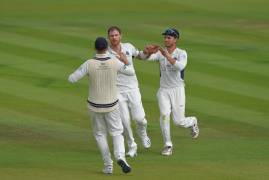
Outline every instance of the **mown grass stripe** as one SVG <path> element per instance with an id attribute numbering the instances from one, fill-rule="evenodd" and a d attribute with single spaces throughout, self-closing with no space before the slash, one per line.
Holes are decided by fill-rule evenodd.
<path id="1" fill-rule="evenodd" d="M 247 123 L 258 126 L 263 127 L 268 129 L 269 125 L 267 123 L 266 125 L 268 114 L 261 113 L 250 110 L 252 109 L 247 109 L 238 107 L 236 108 L 232 105 L 223 104 L 223 103 L 216 101 L 209 100 L 208 101 L 206 97 L 190 97 L 190 95 L 187 99 L 187 109 L 190 108 L 196 111 L 203 112 L 207 113 L 214 116 L 218 116 L 224 118 L 230 119 L 234 121 Z M 215 120 L 218 121 L 218 119 Z"/>
<path id="2" fill-rule="evenodd" d="M 191 69 L 206 74 L 213 76 L 230 79 L 244 83 L 250 84 L 254 84 L 253 85 L 265 88 L 269 88 L 269 84 L 267 80 L 268 77 L 260 75 L 254 73 L 246 72 L 242 70 L 235 70 L 231 68 L 227 67 L 222 67 L 218 65 L 204 63 L 202 62 L 197 62 L 196 60 L 196 62 L 192 64 Z"/>
<path id="3" fill-rule="evenodd" d="M 236 58 L 227 54 L 223 54 L 211 52 L 210 53 L 200 52 L 194 52 L 194 51 L 190 53 L 187 69 L 188 68 L 192 68 L 193 64 L 200 63 L 204 63 L 210 65 L 216 65 L 221 67 L 228 68 L 232 70 L 236 70 L 241 71 L 252 74 L 260 75 L 264 76 L 268 78 L 269 76 L 268 69 L 266 65 L 266 61 L 265 61 L 261 59 L 257 59 L 254 61 L 249 61 L 244 59 Z"/>
<path id="4" fill-rule="evenodd" d="M 1 59 L 2 57 L 0 64 L 2 67 L 0 67 L 1 68 L 1 72 L 0 73 L 4 75 L 12 74 L 12 69 L 18 69 L 22 70 L 26 72 L 25 76 L 30 74 L 34 75 L 33 78 L 43 78 L 41 77 L 53 78 L 57 80 L 63 80 L 67 81 L 68 75 L 74 71 L 81 65 L 78 63 L 83 63 L 83 61 L 79 62 L 74 62 L 78 65 L 75 67 L 68 67 L 53 63 L 44 61 L 35 61 L 37 60 L 31 58 L 27 58 L 19 56 L 6 53 L 0 53 Z M 23 74 L 19 71 L 18 71 L 14 74 L 15 76 L 17 72 L 18 73 Z"/>
<path id="5" fill-rule="evenodd" d="M 221 77 L 216 77 L 212 75 L 210 75 L 197 71 L 193 71 L 187 75 L 185 76 L 189 76 L 185 79 L 191 79 L 194 84 L 200 85 L 214 88 L 222 90 L 223 89 L 229 92 L 231 92 L 236 93 L 255 98 L 258 98 L 264 100 L 269 100 L 269 97 L 264 95 L 268 93 L 268 89 L 257 86 L 250 83 L 245 83 L 230 79 L 228 79 Z"/>
<path id="6" fill-rule="evenodd" d="M 192 97 L 201 97 L 205 98 L 209 100 L 215 101 L 234 106 L 235 108 L 239 107 L 240 108 L 249 109 L 249 110 L 261 113 L 267 114 L 268 112 L 269 101 L 264 100 L 251 97 L 236 93 L 234 93 L 223 90 L 218 89 L 190 83 L 188 88 L 187 89 L 187 94 Z"/>
<path id="7" fill-rule="evenodd" d="M 63 34 L 63 33 L 51 30 L 46 30 L 43 28 L 44 29 L 30 27 L 28 26 L 22 26 L 6 24 L 0 23 L 1 31 L 4 32 L 12 33 L 25 36 L 43 40 L 48 40 L 52 42 L 57 42 L 63 44 L 67 44 L 73 46 L 84 48 L 88 46 L 89 46 L 90 40 L 92 40 L 88 37 L 83 38 L 81 37 L 74 36 Z"/>
<path id="8" fill-rule="evenodd" d="M 62 43 L 54 42 L 50 40 L 39 39 L 26 36 L 18 35 L 13 33 L 5 32 L 1 32 L 1 29 L 0 32 L 1 42 L 6 43 L 17 45 L 40 50 L 44 50 L 57 53 L 68 55 L 77 55 L 86 54 L 84 53 L 88 51 L 88 49 L 86 45 L 84 48 L 74 46 L 67 44 Z"/>
<path id="9" fill-rule="evenodd" d="M 266 50 L 263 50 L 254 45 L 248 44 L 241 45 L 220 43 L 215 42 L 210 42 L 199 40 L 193 40 L 185 44 L 184 48 L 189 49 L 191 49 L 194 53 L 198 52 L 202 53 L 209 52 L 220 54 L 228 55 L 234 58 L 240 59 L 240 61 L 244 61 L 246 62 L 250 61 L 255 62 L 264 61 L 268 58 L 268 54 Z"/>
<path id="10" fill-rule="evenodd" d="M 227 117 L 229 116 L 224 116 L 220 113 L 213 113 L 206 111 L 205 110 L 201 108 L 197 108 L 191 105 L 188 105 L 186 114 L 189 116 L 193 116 L 193 115 L 197 117 L 199 121 L 199 125 L 201 130 L 201 138 L 204 139 L 212 139 L 233 138 L 237 138 L 241 137 L 250 138 L 266 138 L 269 134 L 268 127 L 263 126 L 260 124 L 250 123 L 246 121 L 242 120 L 243 121 L 239 121 L 236 119 L 242 119 L 242 116 L 238 116 L 234 117 L 235 116 Z M 236 112 L 236 109 L 232 110 Z M 212 106 L 209 107 L 213 108 Z M 209 129 L 210 131 L 206 130 Z M 252 120 L 255 121 L 255 119 Z M 232 111 L 231 114 L 233 113 Z"/>
<path id="11" fill-rule="evenodd" d="M 9 134 L 5 134 L 4 137 L 12 136 L 11 132 L 16 133 L 16 129 L 18 129 L 19 133 L 23 133 L 23 131 L 19 131 L 19 129 L 25 129 L 25 131 L 30 131 L 28 135 L 24 138 L 31 140 L 31 134 L 33 135 L 46 137 L 50 137 L 58 139 L 64 139 L 67 141 L 82 141 L 86 139 L 85 133 L 88 133 L 90 130 L 89 126 L 87 127 L 80 127 L 76 125 L 73 125 L 69 123 L 54 121 L 45 117 L 36 116 L 36 114 L 22 112 L 20 111 L 7 108 L 0 108 L 0 110 L 1 114 L 5 115 L 5 117 L 0 123 L 1 125 L 5 125 L 5 126 L 10 128 L 5 130 L 7 131 L 5 132 L 9 132 Z"/>
<path id="12" fill-rule="evenodd" d="M 68 55 L 60 53 L 48 51 L 43 49 L 42 50 L 34 48 L 27 47 L 19 45 L 15 45 L 10 43 L 2 42 L 0 40 L 0 51 L 5 53 L 12 54 L 19 56 L 21 56 L 25 58 L 29 58 L 36 59 L 37 62 L 40 61 L 58 64 L 60 64 L 63 66 L 68 66 L 73 63 L 76 64 L 76 61 L 80 59 L 87 59 L 80 56 L 72 55 Z"/>
<path id="13" fill-rule="evenodd" d="M 67 79 L 68 76 L 64 76 L 60 78 L 56 77 L 49 77 L 28 71 L 29 70 L 24 70 L 20 68 L 7 68 L 4 70 L 0 67 L 1 72 L 0 73 L 1 77 L 7 80 L 11 80 L 18 81 L 27 85 L 33 86 L 35 87 L 44 88 L 55 91 L 64 93 L 67 95 L 77 96 L 78 97 L 82 95 L 80 94 L 86 94 L 88 90 L 88 82 L 86 78 L 75 84 L 71 84 Z"/>
<path id="14" fill-rule="evenodd" d="M 71 112 L 75 110 L 79 113 L 84 113 L 86 108 L 87 91 L 85 94 L 85 96 L 81 95 L 80 97 L 69 94 L 67 94 L 50 89 L 41 87 L 38 87 L 28 84 L 14 80 L 12 80 L 0 78 L 0 83 L 1 85 L 0 92 L 8 94 L 13 95 L 30 100 L 34 100 L 40 102 L 51 104 L 58 106 L 66 110 L 70 110 Z M 80 107 L 82 103 L 85 103 L 85 109 L 81 109 L 76 107 Z"/>
<path id="15" fill-rule="evenodd" d="M 81 125 L 81 121 L 84 120 L 88 121 L 88 117 L 87 115 L 83 113 L 77 112 L 77 109 L 69 110 L 67 110 L 63 108 L 52 103 L 47 103 L 41 102 L 34 100 L 29 100 L 26 98 L 20 97 L 6 93 L 0 92 L 1 102 L 5 109 L 12 109 L 12 111 L 23 113 L 37 117 L 43 118 L 47 120 L 47 122 L 56 122 L 79 126 Z M 81 109 L 83 109 L 83 104 L 80 105 Z M 16 106 L 14 106 L 14 102 L 16 102 Z M 2 120 L 2 122 L 3 122 L 7 120 Z M 26 101 L 30 103 L 25 103 Z"/>

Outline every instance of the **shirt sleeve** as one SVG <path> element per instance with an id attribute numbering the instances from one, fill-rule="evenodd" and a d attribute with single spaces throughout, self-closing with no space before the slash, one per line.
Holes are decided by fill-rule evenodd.
<path id="1" fill-rule="evenodd" d="M 117 59 L 115 59 L 115 60 L 117 64 L 117 68 L 118 72 L 119 72 L 126 75 L 131 76 L 135 74 L 135 73 L 134 69 L 132 65 L 125 65 L 124 63 Z"/>
<path id="2" fill-rule="evenodd" d="M 133 57 L 137 57 L 139 54 L 139 50 L 135 48 L 132 44 L 129 44 L 131 51 Z"/>
<path id="3" fill-rule="evenodd" d="M 180 52 L 178 59 L 177 59 L 175 64 L 173 66 L 177 69 L 181 71 L 184 69 L 185 69 L 185 68 L 187 64 L 187 55 L 186 51 L 181 51 L 183 52 Z"/>
<path id="4" fill-rule="evenodd" d="M 148 59 L 145 60 L 152 61 L 159 61 L 161 57 L 160 51 L 157 52 L 149 56 Z"/>
<path id="5" fill-rule="evenodd" d="M 74 83 L 81 79 L 82 78 L 87 74 L 88 74 L 88 61 L 85 62 L 75 71 L 70 75 L 69 76 L 68 81 L 72 83 Z"/>

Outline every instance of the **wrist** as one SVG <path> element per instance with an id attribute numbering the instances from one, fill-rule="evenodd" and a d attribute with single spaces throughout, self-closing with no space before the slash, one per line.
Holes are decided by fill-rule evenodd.
<path id="1" fill-rule="evenodd" d="M 129 65 L 129 63 L 127 59 L 126 59 L 122 62 L 126 65 Z"/>
<path id="2" fill-rule="evenodd" d="M 139 52 L 139 56 L 141 59 L 145 59 L 149 57 L 151 55 L 147 52 L 149 51 L 144 51 L 146 50 L 142 51 Z"/>

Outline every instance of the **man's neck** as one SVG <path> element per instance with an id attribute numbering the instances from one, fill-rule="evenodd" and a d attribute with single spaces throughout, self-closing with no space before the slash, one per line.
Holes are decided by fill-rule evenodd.
<path id="1" fill-rule="evenodd" d="M 112 45 L 111 43 L 110 48 L 112 49 L 116 52 L 121 52 L 121 44 L 120 43 L 116 45 Z"/>
<path id="2" fill-rule="evenodd" d="M 176 48 L 176 46 L 174 44 L 173 46 L 167 47 L 166 48 L 169 53 L 170 54 L 174 53 L 173 52 Z"/>
<path id="3" fill-rule="evenodd" d="M 104 50 L 97 50 L 96 53 L 99 54 L 106 54 L 107 50 L 106 49 Z"/>

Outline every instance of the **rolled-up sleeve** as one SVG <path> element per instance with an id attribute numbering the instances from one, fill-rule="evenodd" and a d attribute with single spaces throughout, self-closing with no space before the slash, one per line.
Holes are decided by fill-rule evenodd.
<path id="1" fill-rule="evenodd" d="M 120 61 L 121 60 L 116 59 L 118 72 L 119 72 L 126 75 L 130 76 L 135 75 L 135 71 L 133 67 L 133 65 L 126 65 Z"/>
<path id="2" fill-rule="evenodd" d="M 182 51 L 179 55 L 179 57 L 176 61 L 176 62 L 173 66 L 177 69 L 181 71 L 184 70 L 187 64 L 187 55 L 186 51 Z"/>
<path id="3" fill-rule="evenodd" d="M 138 57 L 139 53 L 139 50 L 135 48 L 132 44 L 129 44 L 131 51 L 133 57 Z"/>

